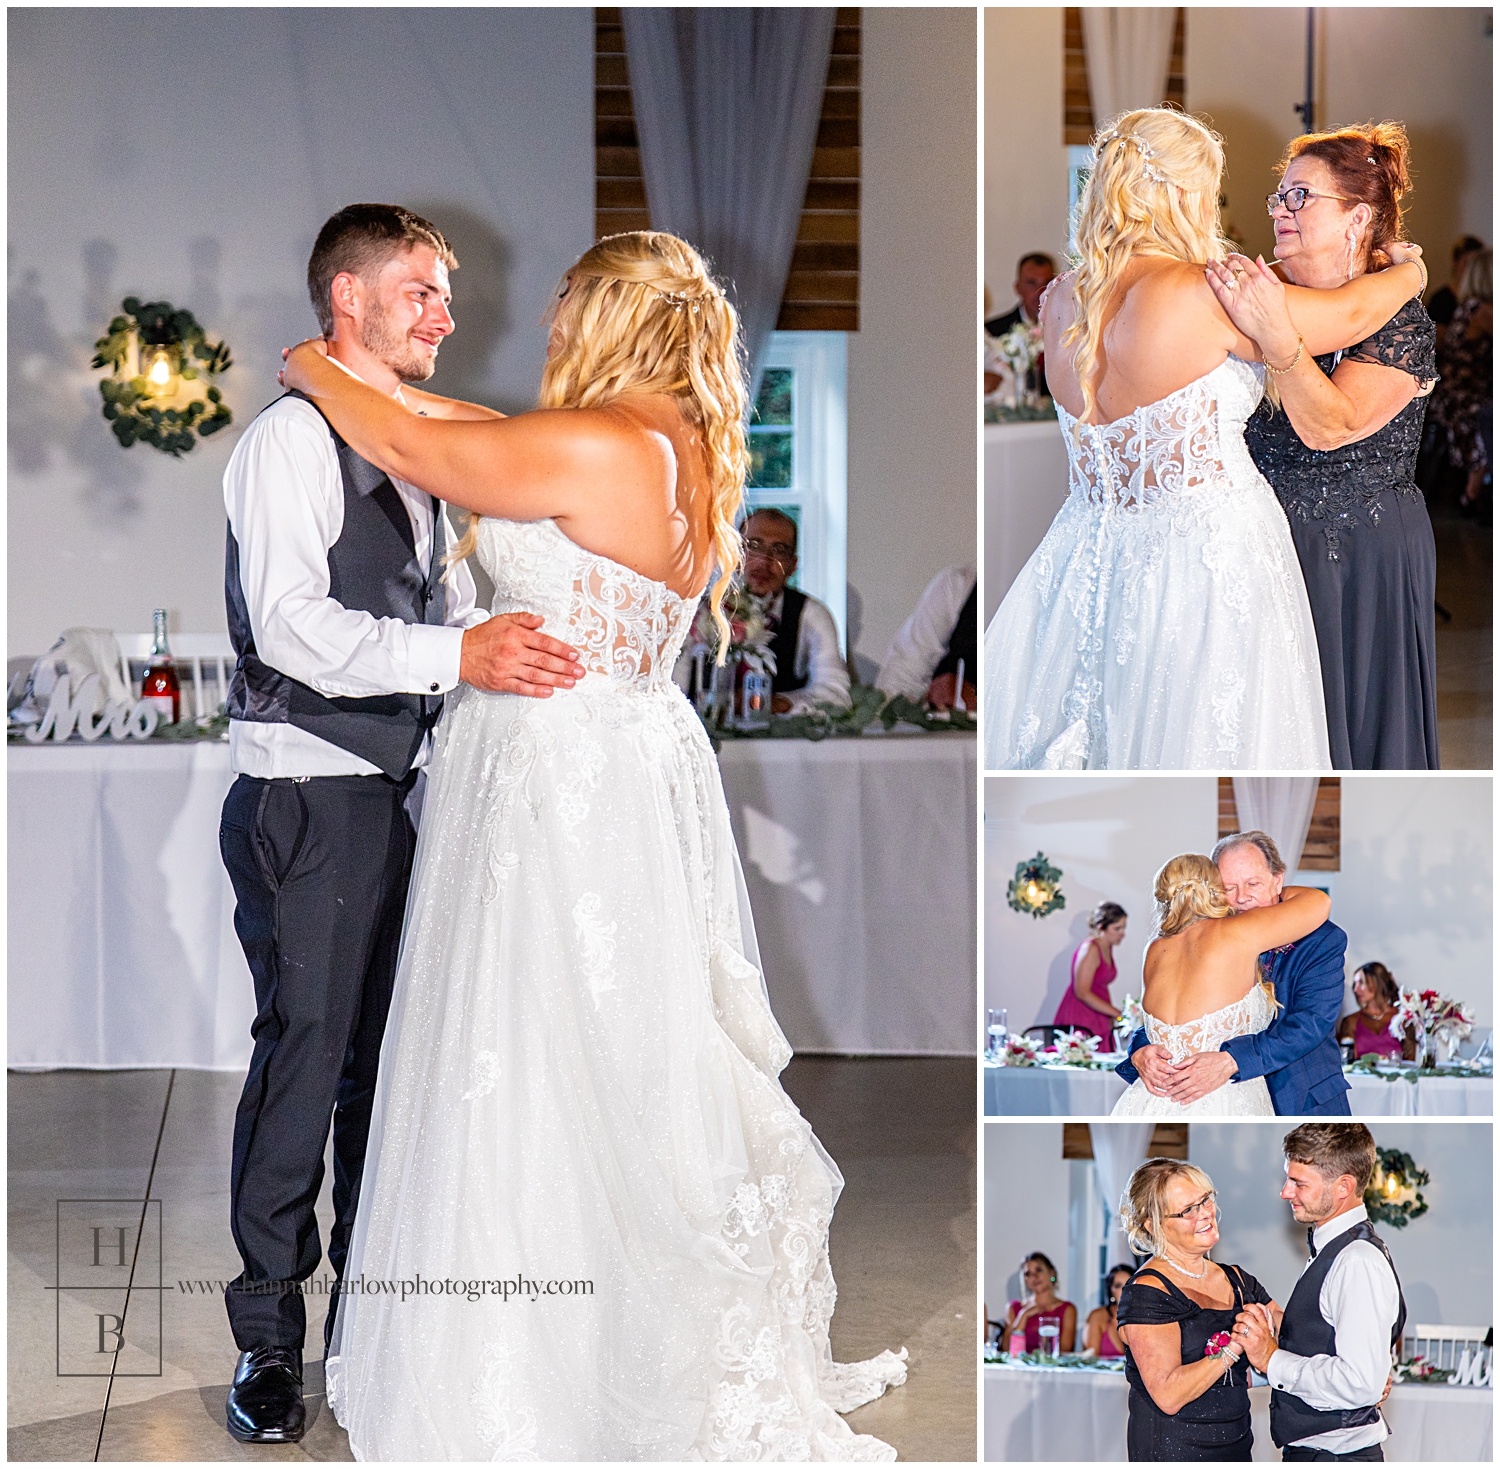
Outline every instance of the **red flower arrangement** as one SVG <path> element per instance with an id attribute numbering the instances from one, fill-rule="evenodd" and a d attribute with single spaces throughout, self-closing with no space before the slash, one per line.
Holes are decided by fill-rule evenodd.
<path id="1" fill-rule="evenodd" d="M 1213 1357 L 1222 1355 L 1231 1341 L 1231 1334 L 1226 1331 L 1221 1331 L 1208 1339 L 1205 1349 L 1205 1357 Z"/>

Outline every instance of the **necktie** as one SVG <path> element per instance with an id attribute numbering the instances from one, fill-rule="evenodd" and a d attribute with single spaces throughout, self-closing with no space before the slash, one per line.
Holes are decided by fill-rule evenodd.
<path id="1" fill-rule="evenodd" d="M 1314 1241 L 1314 1227 L 1310 1226 L 1307 1230 L 1307 1243 L 1310 1260 L 1316 1259 L 1318 1251 Z"/>

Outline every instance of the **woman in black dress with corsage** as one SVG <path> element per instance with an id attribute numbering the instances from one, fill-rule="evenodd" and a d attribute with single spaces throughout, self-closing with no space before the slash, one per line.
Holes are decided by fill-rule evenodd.
<path id="1" fill-rule="evenodd" d="M 1263 1304 L 1272 1314 L 1273 1330 L 1279 1329 L 1281 1310 L 1254 1277 L 1234 1266 L 1221 1266 L 1207 1257 L 1218 1238 L 1216 1199 L 1211 1181 L 1202 1170 L 1178 1160 L 1159 1158 L 1145 1161 L 1134 1171 L 1121 1202 L 1121 1222 L 1133 1249 L 1152 1256 L 1124 1288 L 1116 1314 L 1125 1349 L 1129 1387 L 1128 1456 L 1131 1461 L 1249 1461 L 1253 1454 L 1247 1365 L 1231 1334 L 1237 1314 L 1249 1304 Z"/>
<path id="2" fill-rule="evenodd" d="M 1435 545 L 1427 507 L 1413 477 L 1428 396 L 1435 383 L 1434 326 L 1417 296 L 1368 339 L 1338 354 L 1311 358 L 1287 310 L 1280 280 L 1266 266 L 1236 275 L 1224 267 L 1210 268 L 1215 293 L 1238 328 L 1258 343 L 1281 405 L 1265 402 L 1247 424 L 1246 444 L 1288 515 L 1312 611 L 1321 662 L 1332 764 L 1342 769 L 1434 769 L 1438 767 L 1435 665 Z M 1407 135 L 1399 125 L 1382 122 L 1298 137 L 1287 148 L 1278 192 L 1268 197 L 1282 277 L 1293 284 L 1326 290 L 1412 252 L 1400 245 L 1401 199 L 1409 188 Z"/>

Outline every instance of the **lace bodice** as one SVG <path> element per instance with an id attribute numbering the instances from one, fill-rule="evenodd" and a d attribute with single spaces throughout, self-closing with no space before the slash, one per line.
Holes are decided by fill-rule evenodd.
<path id="1" fill-rule="evenodd" d="M 543 631 L 573 646 L 586 670 L 622 685 L 655 689 L 670 686 L 672 669 L 692 623 L 697 601 L 679 596 L 664 585 L 571 541 L 552 519 L 524 522 L 485 518 L 479 524 L 477 548 L 480 563 L 497 587 L 491 613 L 528 612 L 544 617 Z"/>
<path id="2" fill-rule="evenodd" d="M 1168 1025 L 1146 1012 L 1145 1027 L 1149 1040 L 1166 1048 L 1175 1063 L 1192 1055 L 1220 1049 L 1224 1041 L 1266 1030 L 1274 1016 L 1264 985 L 1256 983 L 1242 999 L 1197 1019 L 1178 1025 Z"/>
<path id="3" fill-rule="evenodd" d="M 1422 438 L 1428 394 L 1436 383 L 1435 326 L 1420 302 L 1412 300 L 1371 337 L 1338 355 L 1341 359 L 1403 371 L 1415 379 L 1418 394 L 1387 423 L 1368 436 L 1328 451 L 1311 450 L 1301 441 L 1285 413 L 1267 403 L 1249 419 L 1245 439 L 1257 467 L 1271 483 L 1288 516 L 1299 522 L 1322 526 L 1328 561 L 1340 561 L 1340 535 L 1362 526 L 1377 527 L 1397 495 L 1422 500 L 1413 475 Z M 1335 368 L 1336 353 L 1316 358 L 1318 367 L 1330 377 Z"/>
<path id="4" fill-rule="evenodd" d="M 1070 491 L 1103 508 L 1127 509 L 1160 505 L 1166 496 L 1208 487 L 1227 487 L 1230 482 L 1224 444 L 1236 444 L 1245 424 L 1262 399 L 1264 367 L 1230 357 L 1217 368 L 1163 398 L 1103 425 L 1087 425 L 1058 404 L 1056 408 L 1069 449 Z"/>

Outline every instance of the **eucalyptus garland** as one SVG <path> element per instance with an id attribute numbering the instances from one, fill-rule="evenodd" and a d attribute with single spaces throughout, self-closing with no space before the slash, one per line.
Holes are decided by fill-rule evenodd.
<path id="1" fill-rule="evenodd" d="M 1429 1211 L 1429 1207 L 1419 1190 L 1421 1186 L 1430 1183 L 1430 1173 L 1419 1168 L 1411 1156 L 1399 1150 L 1377 1147 L 1377 1169 L 1362 1199 L 1372 1220 L 1400 1228 Z M 1397 1186 L 1394 1196 L 1386 1194 L 1385 1180 L 1393 1180 Z"/>
<path id="2" fill-rule="evenodd" d="M 195 434 L 204 438 L 230 425 L 233 417 L 218 388 L 208 385 L 204 399 L 196 399 L 181 409 L 154 406 L 144 375 L 124 380 L 119 376 L 128 358 L 132 335 L 145 347 L 167 346 L 179 350 L 178 377 L 188 381 L 214 378 L 233 365 L 228 347 L 223 342 L 211 343 L 191 312 L 164 301 L 144 303 L 132 296 L 122 301 L 122 313 L 111 320 L 107 333 L 96 342 L 93 368 L 109 368 L 115 375 L 100 382 L 104 416 L 123 449 L 140 440 L 176 458 L 195 447 Z"/>

